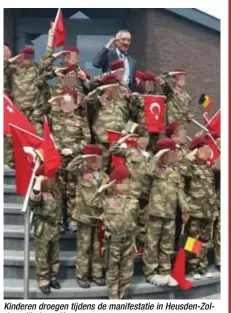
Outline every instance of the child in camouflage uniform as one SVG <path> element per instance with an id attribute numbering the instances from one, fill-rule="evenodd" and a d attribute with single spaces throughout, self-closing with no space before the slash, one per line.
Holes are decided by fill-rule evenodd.
<path id="1" fill-rule="evenodd" d="M 135 235 L 136 223 L 138 212 L 138 200 L 132 196 L 129 195 L 129 179 L 130 173 L 126 166 L 119 166 L 110 174 L 110 180 L 115 183 L 112 189 L 112 193 L 105 198 L 104 205 L 103 221 L 104 229 L 104 258 L 106 270 L 106 275 L 109 299 L 123 299 L 126 295 L 133 276 L 134 264 L 134 255 Z"/>
<path id="2" fill-rule="evenodd" d="M 42 165 L 37 171 L 35 183 L 30 195 L 30 205 L 34 213 L 34 231 L 35 249 L 36 271 L 38 286 L 43 294 L 49 294 L 51 292 L 50 288 L 59 289 L 62 288 L 56 278 L 59 268 L 60 263 L 59 259 L 60 245 L 60 230 L 59 225 L 61 214 L 61 195 L 56 183 L 56 177 L 50 178 L 44 176 L 44 169 Z"/>
<path id="3" fill-rule="evenodd" d="M 204 136 L 199 136 L 192 140 L 189 147 L 191 152 L 186 155 L 180 168 L 181 170 L 181 174 L 189 178 L 190 180 L 188 188 L 186 192 L 188 199 L 190 214 L 190 218 L 187 227 L 187 232 L 189 236 L 197 239 L 203 243 L 202 249 L 198 255 L 194 254 L 190 254 L 188 260 L 188 265 L 189 275 L 194 279 L 201 279 L 203 275 L 208 278 L 212 277 L 213 273 L 207 270 L 208 261 L 207 258 L 207 251 L 212 238 L 212 232 L 213 222 L 217 215 L 218 210 L 217 205 L 217 198 L 216 198 L 214 182 L 213 171 L 207 161 L 209 158 L 211 152 L 207 141 Z"/>
<path id="4" fill-rule="evenodd" d="M 171 254 L 174 249 L 175 227 L 175 213 L 177 202 L 178 200 L 182 211 L 182 216 L 184 223 L 188 218 L 188 205 L 183 187 L 183 182 L 178 171 L 173 170 L 170 165 L 176 154 L 176 144 L 172 139 L 164 138 L 157 141 L 156 147 L 158 151 L 152 159 L 149 168 L 149 173 L 152 178 L 152 184 L 150 194 L 148 214 L 149 212 L 149 218 L 145 240 L 144 255 L 143 254 L 144 269 L 144 273 L 147 281 L 152 284 L 160 286 L 163 285 L 176 286 L 177 284 L 176 280 L 170 276 L 171 272 Z"/>

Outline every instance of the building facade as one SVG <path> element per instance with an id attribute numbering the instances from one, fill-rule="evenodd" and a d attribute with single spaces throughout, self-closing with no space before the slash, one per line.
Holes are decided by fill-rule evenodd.
<path id="1" fill-rule="evenodd" d="M 214 104 L 212 113 L 220 108 L 220 20 L 195 9 L 62 9 L 65 20 L 65 25 L 67 33 L 67 45 L 77 45 L 81 53 L 81 63 L 91 75 L 96 75 L 100 72 L 92 67 L 92 59 L 102 46 L 106 44 L 110 38 L 114 37 L 117 31 L 121 29 L 128 29 L 132 35 L 132 45 L 129 53 L 137 59 L 139 70 L 151 70 L 158 74 L 178 68 L 184 68 L 187 72 L 187 91 L 192 95 L 194 110 L 198 121 L 202 121 L 203 109 L 196 104 L 201 93 L 207 93 L 212 97 Z M 15 54 L 21 47 L 26 45 L 34 47 L 36 61 L 45 51 L 48 30 L 56 15 L 56 9 L 4 9 L 4 38 L 9 41 Z M 192 125 L 190 133 L 200 130 Z"/>

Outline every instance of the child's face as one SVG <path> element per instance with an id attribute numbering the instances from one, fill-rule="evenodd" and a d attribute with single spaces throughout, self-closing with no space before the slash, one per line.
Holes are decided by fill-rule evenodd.
<path id="1" fill-rule="evenodd" d="M 175 160 L 176 156 L 176 150 L 172 150 L 165 152 L 161 157 L 159 163 L 161 165 L 168 165 Z"/>
<path id="2" fill-rule="evenodd" d="M 181 75 L 176 75 L 175 80 L 175 84 L 180 87 L 185 87 L 186 83 L 186 75 L 184 74 L 179 74 Z"/>
<path id="3" fill-rule="evenodd" d="M 200 160 L 206 161 L 210 158 L 211 154 L 211 150 L 209 146 L 207 145 L 205 145 L 201 147 L 198 150 L 197 155 Z"/>
<path id="4" fill-rule="evenodd" d="M 172 138 L 176 143 L 181 144 L 185 144 L 187 140 L 187 133 L 185 128 L 180 128 L 175 135 L 174 134 Z"/>
<path id="5" fill-rule="evenodd" d="M 67 62 L 79 64 L 79 61 L 80 57 L 78 53 L 74 52 L 69 52 L 71 53 L 67 53 L 65 56 L 65 61 Z"/>
<path id="6" fill-rule="evenodd" d="M 156 91 L 155 90 L 155 86 L 154 81 L 146 81 L 145 84 L 145 93 L 148 93 Z"/>
<path id="7" fill-rule="evenodd" d="M 74 112 L 75 108 L 76 110 L 77 104 L 76 106 L 75 101 L 73 97 L 74 96 L 69 95 L 65 95 L 63 100 L 62 100 L 60 109 L 65 113 L 70 113 Z"/>
<path id="8" fill-rule="evenodd" d="M 137 147 L 143 150 L 147 150 L 146 149 L 149 143 L 149 138 L 148 136 L 146 137 L 138 137 L 137 142 Z"/>
<path id="9" fill-rule="evenodd" d="M 128 193 L 129 189 L 129 185 L 130 181 L 129 178 L 127 178 L 122 181 L 116 183 L 116 190 L 119 194 L 124 195 Z"/>
<path id="10" fill-rule="evenodd" d="M 86 160 L 88 168 L 93 171 L 97 171 L 101 169 L 102 167 L 102 157 L 100 156 L 95 156 L 91 157 L 86 159 Z"/>

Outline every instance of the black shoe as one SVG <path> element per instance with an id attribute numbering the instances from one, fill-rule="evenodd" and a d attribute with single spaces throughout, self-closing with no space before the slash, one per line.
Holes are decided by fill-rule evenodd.
<path id="1" fill-rule="evenodd" d="M 216 265 L 215 267 L 218 272 L 220 272 L 220 265 Z"/>
<path id="2" fill-rule="evenodd" d="M 83 279 L 78 278 L 77 281 L 77 282 L 81 288 L 87 289 L 91 287 L 89 280 L 86 278 L 81 278 Z"/>
<path id="3" fill-rule="evenodd" d="M 51 280 L 49 285 L 50 285 L 51 288 L 56 289 L 61 289 L 61 287 L 60 283 L 56 280 Z"/>
<path id="4" fill-rule="evenodd" d="M 49 285 L 45 285 L 47 286 L 39 287 L 40 290 L 43 294 L 48 295 L 51 293 L 50 286 Z"/>
<path id="5" fill-rule="evenodd" d="M 105 286 L 106 284 L 105 279 L 101 277 L 93 277 L 92 280 L 96 285 L 101 286 Z"/>

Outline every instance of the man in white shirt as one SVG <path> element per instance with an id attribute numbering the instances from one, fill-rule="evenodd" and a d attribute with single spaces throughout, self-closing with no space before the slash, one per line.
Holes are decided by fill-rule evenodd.
<path id="1" fill-rule="evenodd" d="M 117 33 L 115 38 L 113 38 L 108 42 L 106 46 L 101 49 L 101 50 L 96 56 L 93 61 L 93 66 L 97 68 L 101 68 L 103 73 L 110 71 L 110 65 L 112 61 L 119 60 L 123 60 L 125 63 L 124 84 L 134 91 L 135 85 L 136 61 L 128 54 L 128 50 L 130 46 L 131 42 L 131 34 L 126 30 L 122 30 Z"/>

